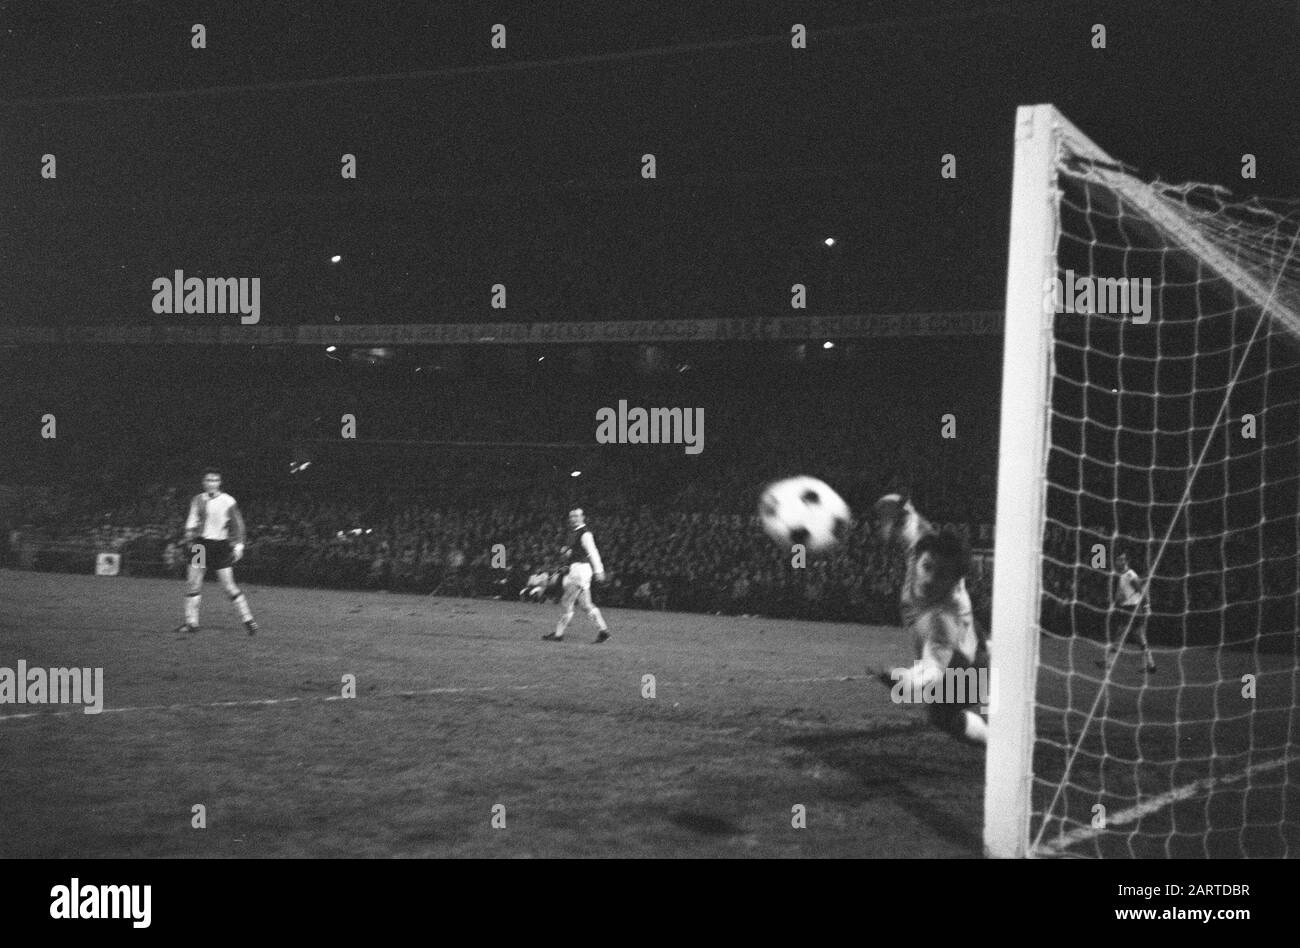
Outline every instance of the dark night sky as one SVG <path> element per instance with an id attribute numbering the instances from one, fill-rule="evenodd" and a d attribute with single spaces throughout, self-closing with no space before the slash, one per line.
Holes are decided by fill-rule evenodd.
<path id="1" fill-rule="evenodd" d="M 263 276 L 267 319 L 378 321 L 488 319 L 486 286 L 501 279 L 511 287 L 511 318 L 594 318 L 615 315 L 740 315 L 783 308 L 791 281 L 833 289 L 812 295 L 813 310 L 885 311 L 998 307 L 1003 286 L 1014 106 L 1049 100 L 1119 159 L 1168 179 L 1202 179 L 1273 197 L 1300 196 L 1297 73 L 1300 8 L 1289 2 L 1004 2 L 933 0 L 775 4 L 529 4 L 320 3 L 5 4 L 0 32 L 0 200 L 1 318 L 10 323 L 151 320 L 149 282 L 159 274 Z M 786 34 L 794 21 L 810 27 L 810 49 L 791 51 Z M 641 181 L 637 160 L 647 150 L 659 158 L 659 180 Z M 358 154 L 360 180 L 339 180 L 338 155 Z M 487 48 L 491 23 L 508 25 L 509 49 Z M 40 155 L 57 154 L 58 182 L 39 179 Z M 189 24 L 207 25 L 208 50 L 189 49 Z M 1239 179 L 1243 152 L 1258 156 L 1258 180 Z M 940 180 L 940 155 L 957 155 L 958 180 Z M 1108 49 L 1091 49 L 1090 26 L 1106 24 Z M 267 84 L 273 87 L 175 95 L 177 91 Z M 830 253 L 818 241 L 830 234 L 841 241 Z"/>

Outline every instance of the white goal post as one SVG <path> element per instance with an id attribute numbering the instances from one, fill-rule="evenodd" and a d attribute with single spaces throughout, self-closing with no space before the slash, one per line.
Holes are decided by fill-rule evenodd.
<path id="1" fill-rule="evenodd" d="M 1017 111 L 1005 320 L 991 636 L 991 682 L 983 842 L 988 856 L 1300 856 L 1300 260 L 1300 203 L 1237 199 L 1221 187 L 1151 181 L 1109 156 L 1049 104 Z M 1130 561 L 1137 587 L 1116 564 L 1121 552 Z"/>
<path id="2" fill-rule="evenodd" d="M 1047 430 L 1048 367 L 1051 328 L 1042 313 L 1043 285 L 1055 272 L 1056 210 L 1056 111 L 1050 106 L 1022 107 L 1017 111 L 1004 344 L 993 584 L 989 722 L 984 819 L 985 851 L 992 856 L 1011 857 L 1027 855 L 1034 732 L 1035 678 L 1037 674 L 1044 453 Z"/>

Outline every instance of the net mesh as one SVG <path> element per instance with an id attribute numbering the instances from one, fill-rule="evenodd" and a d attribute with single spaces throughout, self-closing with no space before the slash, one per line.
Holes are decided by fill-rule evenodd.
<path id="1" fill-rule="evenodd" d="M 1058 157 L 1056 281 L 1044 292 L 1053 331 L 1041 577 L 1041 645 L 1037 680 L 1030 849 L 1038 855 L 1163 857 L 1300 856 L 1300 406 L 1300 204 L 1236 200 L 1220 187 L 1155 182 L 1062 144 Z M 1125 552 L 1134 575 L 1122 580 L 1115 558 Z"/>

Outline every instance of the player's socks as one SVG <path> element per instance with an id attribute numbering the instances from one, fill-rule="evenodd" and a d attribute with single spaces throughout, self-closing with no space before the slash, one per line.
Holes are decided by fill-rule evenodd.
<path id="1" fill-rule="evenodd" d="M 246 624 L 252 620 L 252 614 L 247 602 L 247 600 L 242 591 L 237 591 L 229 596 L 239 612 L 241 620 Z"/>
<path id="2" fill-rule="evenodd" d="M 598 607 L 592 606 L 588 615 L 601 633 L 606 633 L 608 628 L 603 616 Z"/>
<path id="3" fill-rule="evenodd" d="M 185 601 L 185 625 L 192 627 L 197 627 L 199 622 L 199 613 L 201 593 L 194 593 L 192 594 L 187 594 Z"/>

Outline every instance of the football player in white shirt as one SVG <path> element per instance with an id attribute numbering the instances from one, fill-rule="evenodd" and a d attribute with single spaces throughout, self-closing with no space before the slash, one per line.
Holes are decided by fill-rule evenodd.
<path id="1" fill-rule="evenodd" d="M 213 468 L 203 472 L 203 491 L 192 499 L 186 521 L 184 542 L 189 559 L 185 605 L 185 621 L 176 631 L 182 633 L 198 631 L 200 602 L 204 577 L 207 569 L 215 569 L 224 588 L 237 609 L 249 636 L 259 631 L 245 597 L 233 580 L 233 565 L 244 555 L 245 525 L 234 498 L 221 491 L 221 474 Z M 234 528 L 233 544 L 230 528 Z"/>
<path id="2" fill-rule="evenodd" d="M 590 529 L 586 526 L 583 509 L 575 508 L 568 513 L 569 534 L 564 551 L 569 562 L 568 570 L 562 581 L 562 614 L 554 631 L 541 637 L 548 641 L 563 641 L 565 631 L 574 614 L 575 603 L 580 604 L 598 630 L 596 643 L 606 642 L 610 637 L 607 625 L 599 609 L 592 603 L 590 587 L 593 577 L 600 583 L 605 579 L 603 565 Z"/>
<path id="3" fill-rule="evenodd" d="M 1114 575 L 1112 579 L 1111 611 L 1109 617 L 1107 640 L 1106 665 L 1112 664 L 1118 652 L 1114 639 L 1116 630 L 1123 634 L 1124 629 L 1131 628 L 1133 636 L 1143 650 L 1145 673 L 1150 674 L 1156 673 L 1156 665 L 1146 637 L 1146 626 L 1150 613 L 1150 606 L 1141 577 L 1130 565 L 1126 552 L 1118 552 L 1114 560 Z"/>
<path id="4" fill-rule="evenodd" d="M 979 633 L 964 580 L 970 569 L 970 553 L 963 538 L 950 531 L 938 531 L 920 515 L 908 499 L 896 493 L 882 497 L 874 506 L 878 535 L 883 542 L 896 547 L 906 556 L 906 576 L 900 595 L 900 610 L 905 629 L 912 637 L 914 664 L 877 674 L 881 681 L 909 700 L 931 688 L 938 700 L 928 705 L 930 722 L 967 742 L 987 744 L 987 724 L 979 710 L 987 696 L 977 693 L 987 686 L 988 644 Z M 946 671 L 951 668 L 963 672 L 976 669 L 975 694 L 967 694 L 964 701 L 946 693 Z M 965 675 L 964 688 L 971 676 Z"/>

